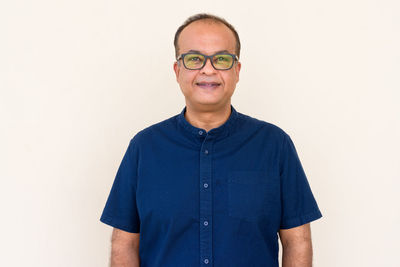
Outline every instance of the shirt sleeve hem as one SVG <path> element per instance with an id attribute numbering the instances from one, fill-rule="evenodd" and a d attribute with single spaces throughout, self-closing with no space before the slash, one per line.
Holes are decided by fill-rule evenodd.
<path id="1" fill-rule="evenodd" d="M 100 219 L 100 221 L 108 225 L 121 230 L 132 233 L 140 233 L 140 229 L 139 225 L 129 225 L 129 226 L 115 221 L 112 217 L 107 216 L 103 214 Z"/>
<path id="2" fill-rule="evenodd" d="M 283 223 L 281 225 L 280 229 L 287 229 L 303 225 L 305 224 L 321 218 L 322 216 L 320 210 L 317 210 L 311 213 L 287 220 Z"/>

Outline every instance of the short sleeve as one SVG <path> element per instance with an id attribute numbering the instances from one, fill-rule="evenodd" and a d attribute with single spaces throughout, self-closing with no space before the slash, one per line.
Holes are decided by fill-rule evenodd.
<path id="1" fill-rule="evenodd" d="M 299 226 L 321 218 L 322 216 L 307 179 L 293 142 L 289 136 L 285 132 L 282 147 L 280 161 L 281 196 L 282 205 L 281 206 L 281 222 L 280 229 L 287 229 Z"/>
<path id="2" fill-rule="evenodd" d="M 100 218 L 100 221 L 106 224 L 125 231 L 133 233 L 140 233 L 140 222 L 136 202 L 137 171 L 139 157 L 138 159 L 139 152 L 134 137 L 130 142 L 119 167 L 107 200 L 104 209 Z"/>

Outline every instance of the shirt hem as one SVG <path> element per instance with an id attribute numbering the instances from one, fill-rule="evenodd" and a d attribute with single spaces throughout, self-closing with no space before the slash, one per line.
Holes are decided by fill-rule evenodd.
<path id="1" fill-rule="evenodd" d="M 281 229 L 287 229 L 303 225 L 310 222 L 314 221 L 321 218 L 322 216 L 320 210 L 317 210 L 311 213 L 287 220 L 285 223 L 281 224 L 280 230 Z"/>
<path id="2" fill-rule="evenodd" d="M 102 215 L 100 219 L 101 222 L 118 229 L 123 230 L 127 232 L 134 233 L 140 233 L 140 227 L 136 225 L 132 225 L 128 226 L 117 222 L 111 217 L 104 215 Z"/>

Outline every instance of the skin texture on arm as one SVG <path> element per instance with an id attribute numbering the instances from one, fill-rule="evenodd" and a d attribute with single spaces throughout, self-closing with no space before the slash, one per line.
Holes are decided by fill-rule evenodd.
<path id="1" fill-rule="evenodd" d="M 140 267 L 139 248 L 139 241 L 140 233 L 131 233 L 115 228 L 114 228 L 112 233 L 111 244 L 112 242 L 111 256 L 111 260 L 110 267 Z"/>
<path id="2" fill-rule="evenodd" d="M 308 223 L 303 225 L 289 229 L 280 229 L 279 234 L 281 241 L 283 250 L 282 253 L 282 267 L 312 267 L 312 245 L 310 223 Z"/>

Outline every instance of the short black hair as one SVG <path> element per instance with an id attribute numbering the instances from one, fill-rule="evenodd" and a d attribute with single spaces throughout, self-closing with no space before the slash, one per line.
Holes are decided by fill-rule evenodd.
<path id="1" fill-rule="evenodd" d="M 218 16 L 207 13 L 200 13 L 189 17 L 178 29 L 175 34 L 174 40 L 175 54 L 175 58 L 178 58 L 179 54 L 178 39 L 180 35 L 180 34 L 184 28 L 193 22 L 201 20 L 207 20 L 212 21 L 217 23 L 221 23 L 225 25 L 232 31 L 234 35 L 236 40 L 235 53 L 239 59 L 240 57 L 240 50 L 241 46 L 239 36 L 237 32 L 233 26 L 224 19 Z"/>

